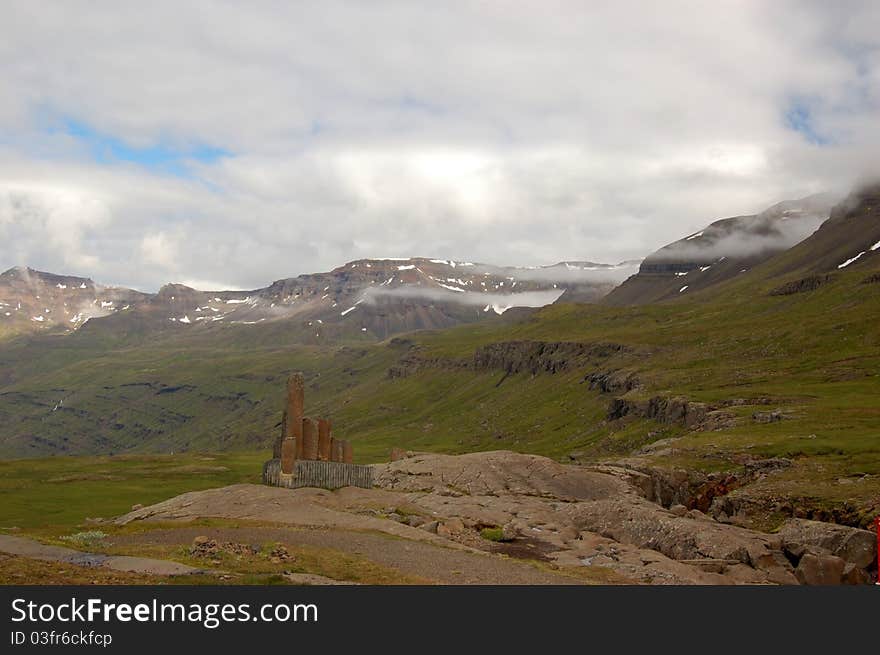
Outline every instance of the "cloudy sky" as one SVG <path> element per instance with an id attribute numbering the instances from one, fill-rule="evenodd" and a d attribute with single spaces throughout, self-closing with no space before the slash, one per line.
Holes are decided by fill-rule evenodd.
<path id="1" fill-rule="evenodd" d="M 251 288 L 300 273 L 327 270 L 355 258 L 418 255 L 502 264 L 534 265 L 574 259 L 610 262 L 639 257 L 722 216 L 754 213 L 778 200 L 846 187 L 880 170 L 880 2 L 625 2 L 272 2 L 6 2 L 0 29 L 0 270 L 17 264 L 151 290 L 170 280 L 205 287 Z"/>

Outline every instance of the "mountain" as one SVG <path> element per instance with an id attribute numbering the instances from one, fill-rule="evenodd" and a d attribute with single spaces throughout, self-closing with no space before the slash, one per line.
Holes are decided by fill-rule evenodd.
<path id="1" fill-rule="evenodd" d="M 699 231 L 662 247 L 644 259 L 638 272 L 606 296 L 602 302 L 614 305 L 637 305 L 671 299 L 712 287 L 746 272 L 795 245 L 813 233 L 828 217 L 836 201 L 830 194 L 817 194 L 800 199 L 778 203 L 755 215 L 734 217 L 716 221 Z"/>
<path id="2" fill-rule="evenodd" d="M 16 267 L 0 274 L 0 325 L 5 332 L 24 332 L 50 329 L 54 330 L 71 331 L 77 329 L 92 319 L 109 316 L 118 311 L 124 311 L 148 300 L 148 295 L 129 289 L 97 285 L 91 279 L 36 271 L 30 268 Z"/>
<path id="3" fill-rule="evenodd" d="M 808 286 L 816 280 L 828 281 L 838 273 L 876 268 L 880 260 L 880 183 L 857 189 L 833 208 L 828 219 L 811 235 L 761 268 L 764 277 L 780 277 L 795 278 L 789 282 L 793 288 L 802 280 Z"/>
<path id="4" fill-rule="evenodd" d="M 24 268 L 11 269 L 0 276 L 0 324 L 6 332 L 70 332 L 79 329 L 110 335 L 145 334 L 177 329 L 210 329 L 230 325 L 253 325 L 266 322 L 286 322 L 308 342 L 334 337 L 382 339 L 402 331 L 442 328 L 499 315 L 514 307 L 539 307 L 554 302 L 565 292 L 582 301 L 597 301 L 636 268 L 632 261 L 613 266 L 588 262 L 564 262 L 551 266 L 528 268 L 504 267 L 426 258 L 356 260 L 328 272 L 281 279 L 264 288 L 248 291 L 201 291 L 179 284 L 168 284 L 154 294 L 98 285 L 89 279 L 51 274 Z"/>
<path id="5" fill-rule="evenodd" d="M 880 415 L 877 411 L 880 321 L 880 192 L 867 187 L 835 206 L 817 231 L 795 245 L 701 291 L 676 293 L 673 300 L 634 307 L 558 302 L 522 315 L 508 310 L 499 318 L 489 302 L 493 292 L 525 283 L 524 276 L 558 278 L 592 266 L 567 262 L 543 271 L 495 274 L 455 262 L 361 260 L 324 274 L 279 282 L 259 292 L 206 293 L 170 286 L 129 308 L 95 320 L 63 337 L 44 328 L 28 337 L 0 342 L 0 454 L 4 457 L 246 449 L 267 451 L 277 433 L 286 377 L 295 370 L 305 374 L 309 412 L 332 418 L 337 435 L 356 441 L 360 461 L 383 461 L 390 447 L 441 452 L 509 449 L 586 462 L 619 460 L 646 473 L 665 498 L 769 528 L 791 515 L 865 526 L 880 512 Z M 380 342 L 362 336 L 360 320 L 386 309 L 366 299 L 349 312 L 366 290 L 378 286 L 405 289 L 393 293 L 468 293 L 486 299 L 463 310 L 494 320 L 410 333 Z M 337 330 L 340 339 L 305 340 L 317 326 L 306 313 L 291 319 L 252 322 L 247 318 L 289 296 L 285 307 L 329 317 L 322 329 Z M 150 338 L 121 340 L 105 325 L 140 315 Z M 391 296 L 380 301 L 413 303 L 424 313 L 434 302 Z M 559 294 L 561 282 L 528 281 Z M 223 321 L 194 321 L 194 316 L 223 314 Z"/>

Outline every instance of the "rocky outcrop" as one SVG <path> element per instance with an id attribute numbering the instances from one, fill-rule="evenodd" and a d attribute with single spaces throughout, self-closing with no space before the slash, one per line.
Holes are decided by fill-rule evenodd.
<path id="1" fill-rule="evenodd" d="M 678 424 L 688 428 L 693 428 L 705 420 L 709 414 L 710 408 L 706 403 L 694 402 L 681 397 L 668 398 L 659 396 L 655 396 L 647 400 L 635 400 L 624 398 L 616 398 L 611 401 L 607 414 L 608 420 L 617 420 L 630 415 L 634 415 L 640 418 L 652 419 L 662 423 L 673 424 Z"/>
<path id="2" fill-rule="evenodd" d="M 786 418 L 786 415 L 780 410 L 772 410 L 774 411 L 758 412 L 752 413 L 752 418 L 755 422 L 763 424 L 777 422 Z"/>
<path id="3" fill-rule="evenodd" d="M 623 499 L 613 499 L 580 507 L 576 519 L 579 527 L 628 544 L 657 551 L 670 558 L 679 561 L 697 561 L 703 559 L 720 560 L 732 566 L 743 564 L 763 573 L 768 581 L 780 584 L 796 584 L 797 580 L 790 564 L 783 554 L 777 539 L 735 526 L 720 524 L 695 509 L 682 516 L 662 510 L 646 501 L 636 503 Z"/>
<path id="4" fill-rule="evenodd" d="M 864 569 L 875 567 L 877 562 L 877 536 L 870 531 L 834 524 L 802 519 L 788 519 L 779 531 L 780 535 L 789 543 L 821 548 L 831 554 Z"/>
<path id="5" fill-rule="evenodd" d="M 835 506 L 820 503 L 814 498 L 806 496 L 780 496 L 760 490 L 751 485 L 752 480 L 748 486 L 741 485 L 727 495 L 715 499 L 709 511 L 715 517 L 720 520 L 746 524 L 751 524 L 751 517 L 769 515 L 810 520 L 822 523 L 865 529 L 870 529 L 879 509 L 874 505 L 855 504 L 845 501 Z"/>
<path id="6" fill-rule="evenodd" d="M 407 497 L 442 524 L 444 517 L 459 517 L 465 526 L 504 526 L 513 544 L 527 542 L 551 561 L 606 567 L 648 582 L 697 583 L 771 582 L 781 584 L 798 584 L 794 569 L 781 548 L 781 538 L 718 522 L 700 512 L 676 505 L 670 511 L 648 499 L 653 490 L 651 476 L 621 467 L 587 467 L 562 465 L 542 457 L 499 451 L 456 456 L 421 454 L 378 467 L 374 484 L 388 490 L 407 493 Z M 693 481 L 681 479 L 681 487 L 688 488 Z"/>
<path id="7" fill-rule="evenodd" d="M 783 296 L 812 291 L 825 284 L 832 282 L 835 276 L 828 274 L 823 275 L 813 275 L 786 283 L 772 290 L 769 295 L 776 296 Z"/>
<path id="8" fill-rule="evenodd" d="M 677 468 L 670 468 L 634 465 L 630 466 L 611 464 L 604 464 L 589 468 L 597 471 L 612 475 L 624 480 L 635 489 L 647 500 L 667 508 L 676 505 L 688 506 L 698 489 L 705 484 L 709 476 L 700 472 Z"/>
<path id="9" fill-rule="evenodd" d="M 509 373 L 528 372 L 534 375 L 540 372 L 555 373 L 565 370 L 591 359 L 604 359 L 621 352 L 628 352 L 629 348 L 621 344 L 601 342 L 596 343 L 528 341 L 509 341 L 488 344 L 477 349 L 472 359 L 475 370 L 496 369 Z"/>
<path id="10" fill-rule="evenodd" d="M 135 520 L 174 520 L 210 517 L 271 521 L 303 527 L 378 531 L 408 540 L 427 541 L 458 550 L 478 550 L 541 561 L 546 565 L 598 579 L 653 584 L 811 584 L 826 581 L 867 581 L 844 556 L 847 550 L 839 548 L 837 553 L 738 526 L 719 522 L 699 511 L 674 503 L 668 510 L 647 498 L 652 476 L 621 467 L 590 468 L 559 463 L 543 457 L 501 451 L 456 456 L 416 453 L 390 463 L 372 466 L 372 490 L 349 487 L 332 492 L 321 489 L 282 489 L 266 486 L 242 485 L 189 493 L 132 512 L 115 520 L 122 525 Z"/>
<path id="11" fill-rule="evenodd" d="M 597 390 L 603 393 L 624 393 L 640 387 L 640 381 L 635 373 L 617 370 L 611 371 L 597 371 L 587 374 L 584 379 L 584 382 L 588 382 L 590 390 Z"/>
<path id="12" fill-rule="evenodd" d="M 597 470 L 621 477 L 640 492 L 646 499 L 667 508 L 677 505 L 711 514 L 715 518 L 729 518 L 722 510 L 724 498 L 733 491 L 761 479 L 774 472 L 791 466 L 791 461 L 784 458 L 772 458 L 742 462 L 742 471 L 736 473 L 722 472 L 705 473 L 690 469 L 657 466 L 646 464 L 637 458 L 631 458 L 620 462 L 591 467 Z"/>
<path id="13" fill-rule="evenodd" d="M 432 369 L 485 371 L 496 370 L 511 374 L 525 372 L 535 375 L 541 373 L 554 374 L 594 362 L 607 359 L 619 353 L 631 352 L 630 348 L 622 344 L 603 342 L 554 342 L 523 340 L 490 343 L 477 348 L 470 359 L 461 359 L 425 357 L 415 348 L 410 348 L 387 373 L 390 378 L 406 377 L 421 370 Z M 600 384 L 599 379 L 604 376 L 608 378 L 616 373 L 598 373 L 596 384 Z M 633 375 L 631 389 L 638 383 Z"/>
<path id="14" fill-rule="evenodd" d="M 560 464 L 545 457 L 502 451 L 492 451 L 454 456 L 422 453 L 377 467 L 375 485 L 393 490 L 436 493 L 451 496 L 459 495 L 486 496 L 518 495 L 540 497 L 571 502 L 609 497 L 627 490 L 627 486 L 611 476 L 579 467 Z"/>
<path id="15" fill-rule="evenodd" d="M 423 370 L 465 370 L 472 369 L 474 364 L 469 360 L 457 360 L 449 358 L 440 358 L 436 357 L 432 358 L 421 356 L 417 350 L 413 350 L 402 356 L 393 366 L 389 367 L 387 377 L 391 379 L 407 377 Z"/>

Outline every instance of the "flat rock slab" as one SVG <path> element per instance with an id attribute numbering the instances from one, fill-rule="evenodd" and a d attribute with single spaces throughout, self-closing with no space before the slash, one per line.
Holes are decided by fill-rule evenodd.
<path id="1" fill-rule="evenodd" d="M 102 566 L 118 571 L 132 572 L 164 576 L 171 576 L 201 573 L 203 570 L 173 561 L 129 556 L 109 556 Z"/>
<path id="2" fill-rule="evenodd" d="M 0 552 L 48 561 L 68 561 L 81 558 L 90 554 L 64 547 L 44 544 L 28 538 L 10 535 L 0 535 Z"/>
<path id="3" fill-rule="evenodd" d="M 60 562 L 78 566 L 108 568 L 115 571 L 130 572 L 161 576 L 182 575 L 201 573 L 200 569 L 172 561 L 138 557 L 122 556 L 113 556 L 79 551 L 66 547 L 43 544 L 28 538 L 9 535 L 0 535 L 0 552 L 40 560 Z"/>
<path id="4" fill-rule="evenodd" d="M 412 540 L 427 541 L 448 546 L 465 548 L 428 532 L 377 517 L 370 512 L 371 508 L 402 505 L 408 501 L 405 494 L 386 491 L 346 487 L 334 492 L 315 488 L 302 488 L 292 489 L 250 484 L 237 484 L 225 487 L 195 492 L 189 492 L 159 503 L 133 511 L 116 519 L 114 523 L 121 525 L 140 520 L 193 520 L 203 518 L 228 518 L 275 522 L 310 528 L 328 528 L 348 530 L 373 530 Z"/>
<path id="5" fill-rule="evenodd" d="M 352 586 L 360 584 L 349 581 L 342 581 L 315 574 L 301 573 L 289 573 L 284 576 L 290 583 L 297 585 L 344 585 Z"/>

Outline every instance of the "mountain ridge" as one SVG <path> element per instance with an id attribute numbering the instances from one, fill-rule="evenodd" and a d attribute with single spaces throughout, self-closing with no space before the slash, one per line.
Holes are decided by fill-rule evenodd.
<path id="1" fill-rule="evenodd" d="M 354 337 L 358 331 L 379 339 L 408 330 L 443 327 L 485 319 L 490 312 L 499 315 L 513 307 L 536 307 L 551 303 L 568 290 L 597 301 L 634 268 L 634 261 L 613 265 L 571 261 L 540 267 L 497 266 L 431 258 L 415 257 L 395 259 L 357 259 L 329 271 L 279 279 L 265 287 L 251 290 L 199 290 L 180 283 L 164 284 L 155 294 L 97 284 L 89 278 L 44 272 L 17 266 L 0 275 L 0 324 L 13 333 L 49 331 L 68 333 L 90 324 L 88 329 L 116 329 L 125 332 L 154 331 L 183 326 L 215 326 L 219 323 L 251 324 L 280 320 L 296 320 L 301 328 L 313 327 L 318 339 L 324 324 L 339 324 L 342 332 Z M 100 328 L 96 327 L 95 319 L 103 319 Z"/>

